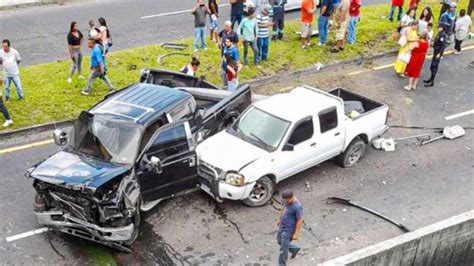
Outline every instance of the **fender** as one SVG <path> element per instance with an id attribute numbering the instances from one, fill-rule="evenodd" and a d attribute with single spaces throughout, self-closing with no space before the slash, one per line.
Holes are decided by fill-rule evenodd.
<path id="1" fill-rule="evenodd" d="M 277 183 L 279 179 L 279 175 L 277 170 L 273 164 L 265 158 L 259 158 L 254 160 L 249 164 L 248 164 L 244 167 L 240 168 L 242 169 L 240 173 L 244 176 L 246 180 L 245 181 L 246 184 L 254 183 L 259 179 L 264 176 L 269 175 L 274 176 L 275 178 L 274 182 Z"/>

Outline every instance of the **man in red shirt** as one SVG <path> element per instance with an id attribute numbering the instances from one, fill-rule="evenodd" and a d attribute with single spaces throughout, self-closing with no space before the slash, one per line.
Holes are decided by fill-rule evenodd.
<path id="1" fill-rule="evenodd" d="M 302 46 L 301 44 L 302 49 L 306 49 L 305 48 L 310 46 L 310 42 L 312 34 L 312 26 L 314 13 L 315 11 L 314 0 L 302 0 L 301 11 L 301 20 L 302 24 L 301 33 Z"/>
<path id="2" fill-rule="evenodd" d="M 348 29 L 347 40 L 350 45 L 354 44 L 356 40 L 356 26 L 360 19 L 360 14 L 361 0 L 350 0 L 349 15 L 350 16 L 349 20 Z"/>

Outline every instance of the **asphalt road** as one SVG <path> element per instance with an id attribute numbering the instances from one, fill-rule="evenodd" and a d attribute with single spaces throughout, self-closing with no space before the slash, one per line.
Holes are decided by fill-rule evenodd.
<path id="1" fill-rule="evenodd" d="M 307 265 L 323 261 L 401 234 L 400 230 L 387 222 L 362 211 L 346 206 L 326 203 L 326 197 L 337 196 L 351 199 L 400 221 L 413 230 L 464 212 L 474 208 L 473 180 L 474 154 L 473 130 L 469 129 L 463 138 L 449 141 L 443 140 L 421 147 L 417 146 L 411 141 L 399 143 L 395 152 L 384 152 L 370 149 L 362 162 L 350 169 L 342 169 L 330 161 L 310 169 L 278 185 L 279 189 L 292 188 L 304 207 L 305 226 L 300 243 L 303 248 L 302 253 L 289 265 Z M 8 243 L 4 238 L 38 228 L 32 209 L 34 192 L 30 181 L 22 176 L 28 167 L 55 152 L 57 148 L 51 144 L 7 154 L 0 155 L 0 207 L 2 211 L 0 247 L 0 261 L 5 264 L 73 264 L 96 263 L 96 254 L 109 254 L 120 264 L 148 263 L 185 265 L 192 264 L 275 264 L 278 254 L 278 246 L 275 240 L 277 228 L 274 222 L 278 214 L 278 202 L 259 208 L 247 208 L 236 202 L 217 204 L 201 191 L 163 202 L 144 216 L 140 237 L 133 247 L 133 254 L 119 253 L 104 247 L 63 235 L 49 232 Z M 473 109 L 474 91 L 470 84 L 474 84 L 473 69 L 466 66 L 474 57 L 474 49 L 461 56 L 446 55 L 441 64 L 439 77 L 435 87 L 406 93 L 402 88 L 406 81 L 396 77 L 391 68 L 352 76 L 345 74 L 364 68 L 360 66 L 345 66 L 332 73 L 304 76 L 300 79 L 286 80 L 257 89 L 263 91 L 270 89 L 278 90 L 289 85 L 306 84 L 327 88 L 341 85 L 389 105 L 392 113 L 391 124 L 436 127 L 459 124 L 465 127 L 474 127 L 474 118 L 469 116 L 446 122 L 443 117 Z M 397 137 L 424 133 L 428 131 L 392 128 L 387 135 Z M 368 62 L 373 66 L 390 63 L 391 58 Z"/>
<path id="2" fill-rule="evenodd" d="M 70 3 L 63 5 L 54 5 L 17 9 L 0 10 L 0 39 L 7 38 L 11 40 L 12 46 L 18 50 L 22 57 L 22 65 L 29 65 L 49 62 L 69 58 L 67 48 L 66 38 L 71 21 L 77 21 L 83 34 L 87 34 L 88 21 L 92 19 L 96 21 L 100 17 L 106 18 L 113 37 L 114 44 L 111 51 L 116 50 L 172 41 L 193 35 L 193 17 L 187 12 L 173 15 L 157 17 L 146 19 L 139 19 L 142 17 L 191 9 L 194 5 L 195 0 L 113 0 L 86 0 L 79 3 Z M 230 17 L 230 6 L 220 8 L 220 25 Z M 286 19 L 294 19 L 300 16 L 299 11 L 289 12 Z M 365 0 L 364 5 L 387 2 L 383 0 Z M 222 0 L 220 4 L 227 4 L 228 0 Z M 84 46 L 83 52 L 89 50 Z"/>

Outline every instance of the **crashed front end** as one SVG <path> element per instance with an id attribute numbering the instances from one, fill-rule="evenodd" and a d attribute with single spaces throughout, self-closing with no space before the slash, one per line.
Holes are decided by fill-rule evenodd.
<path id="1" fill-rule="evenodd" d="M 29 176 L 35 179 L 33 185 L 37 193 L 35 197 L 34 212 L 37 217 L 38 223 L 47 227 L 69 234 L 107 245 L 121 250 L 128 251 L 127 246 L 133 243 L 137 236 L 140 216 L 139 204 L 140 200 L 139 186 L 134 175 L 130 173 L 122 178 L 117 178 L 95 189 L 82 185 L 55 184 L 53 180 L 37 176 Z"/>

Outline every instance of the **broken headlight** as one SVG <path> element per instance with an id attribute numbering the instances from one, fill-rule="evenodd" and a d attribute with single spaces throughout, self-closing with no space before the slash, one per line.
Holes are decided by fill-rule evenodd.
<path id="1" fill-rule="evenodd" d="M 244 176 L 236 172 L 227 172 L 225 176 L 225 182 L 231 185 L 235 186 L 239 186 L 239 187 L 244 185 Z"/>

